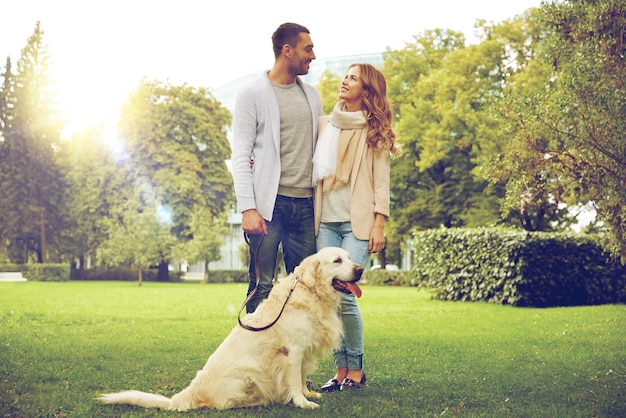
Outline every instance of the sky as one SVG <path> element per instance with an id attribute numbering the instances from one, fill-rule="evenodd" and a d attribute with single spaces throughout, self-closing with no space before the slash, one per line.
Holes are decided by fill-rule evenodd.
<path id="1" fill-rule="evenodd" d="M 138 86 L 143 76 L 147 79 L 214 89 L 253 72 L 269 69 L 274 62 L 270 36 L 279 24 L 290 21 L 302 24 L 310 30 L 316 55 L 320 59 L 401 49 L 426 30 L 438 28 L 451 29 L 465 33 L 469 42 L 475 42 L 473 26 L 478 18 L 497 23 L 523 13 L 528 8 L 540 6 L 542 0 L 391 0 L 369 1 L 318 0 L 306 2 L 275 0 L 15 0 L 3 5 L 0 17 L 0 65 L 3 73 L 7 55 L 15 66 L 21 52 L 39 20 L 52 62 L 59 98 L 65 117 L 77 126 L 84 126 L 114 117 L 125 100 Z"/>

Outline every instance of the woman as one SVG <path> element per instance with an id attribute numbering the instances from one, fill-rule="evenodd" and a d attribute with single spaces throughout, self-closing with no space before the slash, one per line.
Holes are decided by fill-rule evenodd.
<path id="1" fill-rule="evenodd" d="M 401 151 L 391 127 L 392 115 L 390 105 L 386 97 L 386 82 L 382 73 L 371 65 L 358 63 L 349 67 L 340 85 L 339 100 L 330 116 L 320 117 L 319 136 L 313 161 L 313 180 L 316 186 L 315 205 L 315 217 L 317 249 L 330 246 L 342 247 L 349 252 L 353 261 L 365 267 L 368 263 L 370 254 L 380 252 L 385 247 L 384 224 L 389 215 L 390 175 L 390 157 L 399 155 Z M 344 327 L 344 335 L 340 348 L 332 350 L 337 374 L 320 388 L 322 393 L 359 388 L 367 381 L 363 369 L 363 327 L 361 314 L 354 294 L 344 287 L 341 296 L 341 316 Z"/>

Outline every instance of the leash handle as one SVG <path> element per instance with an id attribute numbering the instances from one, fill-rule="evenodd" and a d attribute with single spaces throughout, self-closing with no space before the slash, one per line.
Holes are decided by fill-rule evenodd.
<path id="1" fill-rule="evenodd" d="M 240 316 L 241 312 L 254 295 L 256 292 L 259 285 L 260 277 L 260 268 L 258 262 L 258 254 L 259 250 L 264 238 L 264 234 L 260 234 L 260 239 L 258 245 L 254 248 L 252 252 L 252 256 L 254 260 L 255 270 L 255 275 L 256 283 L 254 289 L 248 294 L 241 307 L 239 311 Z M 251 243 L 249 234 L 244 232 L 244 239 L 247 245 L 252 249 L 252 243 Z"/>

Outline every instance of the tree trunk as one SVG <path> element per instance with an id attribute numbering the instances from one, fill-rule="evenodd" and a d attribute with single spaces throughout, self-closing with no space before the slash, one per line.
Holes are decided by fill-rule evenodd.
<path id="1" fill-rule="evenodd" d="M 209 260 L 205 260 L 204 265 L 204 274 L 202 283 L 205 284 L 207 284 L 209 279 Z"/>
<path id="2" fill-rule="evenodd" d="M 45 209 L 41 207 L 40 222 L 40 237 L 41 241 L 40 245 L 41 255 L 41 263 L 43 264 L 47 263 L 47 247 L 46 236 L 45 213 Z"/>
<path id="3" fill-rule="evenodd" d="M 143 267 L 141 266 L 139 266 L 138 277 L 138 285 L 141 286 L 142 286 L 143 278 Z"/>

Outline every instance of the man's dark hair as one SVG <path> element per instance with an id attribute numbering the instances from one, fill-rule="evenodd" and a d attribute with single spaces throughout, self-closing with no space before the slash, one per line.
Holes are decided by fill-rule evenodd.
<path id="1" fill-rule="evenodd" d="M 294 47 L 297 45 L 298 39 L 298 35 L 303 32 L 309 34 L 310 34 L 309 30 L 305 27 L 301 25 L 294 23 L 283 23 L 275 31 L 272 36 L 273 50 L 274 50 L 275 58 L 277 58 L 281 55 L 282 48 L 286 43 Z"/>

